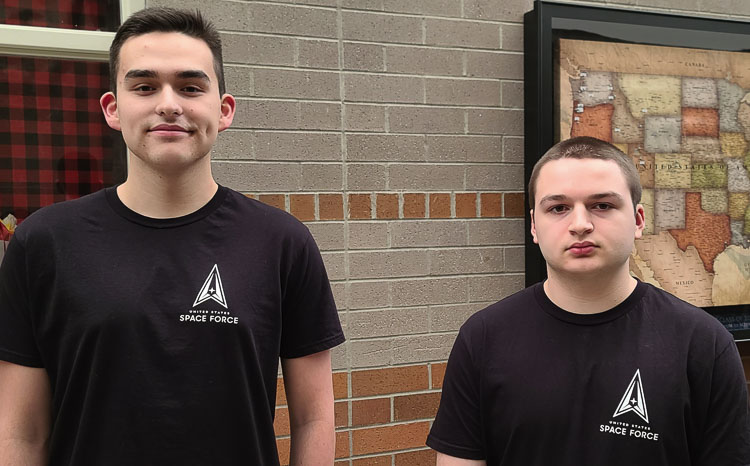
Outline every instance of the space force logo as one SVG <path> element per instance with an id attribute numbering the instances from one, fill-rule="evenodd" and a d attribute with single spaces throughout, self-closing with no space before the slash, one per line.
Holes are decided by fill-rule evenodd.
<path id="1" fill-rule="evenodd" d="M 648 440 L 655 441 L 659 441 L 659 434 L 652 431 L 651 427 L 647 425 L 641 425 L 639 420 L 637 424 L 627 421 L 634 419 L 625 415 L 629 413 L 633 413 L 648 425 L 649 419 L 644 388 L 639 368 L 633 376 L 614 412 L 610 421 L 606 424 L 600 425 L 600 432 L 616 435 Z M 621 418 L 616 421 L 615 418 Z"/>
<path id="2" fill-rule="evenodd" d="M 193 304 L 193 308 L 189 310 L 186 314 L 181 314 L 179 318 L 181 322 L 213 323 L 224 324 L 238 324 L 239 318 L 230 315 L 227 300 L 218 267 L 216 263 L 209 273 L 198 293 Z M 216 309 L 216 305 L 203 307 L 211 307 L 214 309 L 200 309 L 196 307 L 202 304 L 210 301 L 215 302 L 222 306 L 224 310 L 220 309 Z"/>

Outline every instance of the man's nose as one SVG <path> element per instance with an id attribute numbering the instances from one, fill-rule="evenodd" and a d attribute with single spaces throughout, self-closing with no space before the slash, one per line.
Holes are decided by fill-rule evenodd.
<path id="1" fill-rule="evenodd" d="M 579 235 L 593 231 L 593 225 L 590 212 L 588 210 L 585 206 L 575 206 L 572 211 L 569 217 L 570 221 L 569 230 L 572 233 Z"/>
<path id="2" fill-rule="evenodd" d="M 159 94 L 159 101 L 155 109 L 156 113 L 166 116 L 171 115 L 180 115 L 182 112 L 182 108 L 179 102 L 179 97 L 173 89 L 169 87 L 164 87 Z"/>

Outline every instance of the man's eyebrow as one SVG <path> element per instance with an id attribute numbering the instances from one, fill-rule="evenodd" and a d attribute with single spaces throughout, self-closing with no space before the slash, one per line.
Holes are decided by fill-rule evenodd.
<path id="1" fill-rule="evenodd" d="M 198 79 L 203 80 L 207 82 L 210 82 L 209 76 L 204 72 L 200 70 L 187 70 L 176 73 L 176 76 L 181 79 Z"/>
<path id="2" fill-rule="evenodd" d="M 124 77 L 124 80 L 143 78 L 157 78 L 157 73 L 152 70 L 138 69 L 134 69 L 128 71 Z"/>

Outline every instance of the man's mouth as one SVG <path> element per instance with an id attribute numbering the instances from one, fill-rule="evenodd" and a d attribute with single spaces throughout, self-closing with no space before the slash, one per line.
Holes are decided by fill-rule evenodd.
<path id="1" fill-rule="evenodd" d="M 575 243 L 569 246 L 568 249 L 572 254 L 578 256 L 583 255 L 587 255 L 593 252 L 596 247 L 594 243 L 588 242 L 578 242 L 580 243 Z"/>
<path id="2" fill-rule="evenodd" d="M 149 129 L 148 132 L 167 136 L 174 135 L 189 134 L 190 131 L 178 125 L 160 124 Z"/>

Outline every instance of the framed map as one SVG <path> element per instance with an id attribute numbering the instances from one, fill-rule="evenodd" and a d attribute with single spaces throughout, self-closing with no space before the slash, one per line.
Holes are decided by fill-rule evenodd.
<path id="1" fill-rule="evenodd" d="M 739 339 L 750 338 L 750 54 L 740 46 L 750 47 L 750 24 L 638 12 L 553 4 L 538 1 L 526 18 L 526 163 L 527 177 L 536 160 L 555 142 L 575 136 L 592 136 L 612 143 L 629 155 L 640 173 L 647 224 L 642 238 L 637 240 L 630 262 L 630 273 L 714 314 Z M 544 263 L 527 240 L 527 283 L 543 279 Z M 540 95 L 529 95 L 536 88 Z"/>

